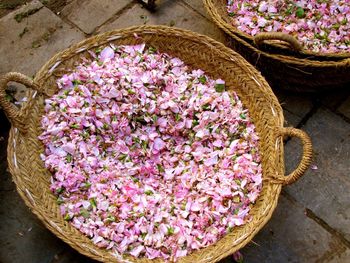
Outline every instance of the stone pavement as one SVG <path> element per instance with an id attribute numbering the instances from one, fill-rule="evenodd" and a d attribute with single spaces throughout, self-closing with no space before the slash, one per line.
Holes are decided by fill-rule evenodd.
<path id="1" fill-rule="evenodd" d="M 350 171 L 350 88 L 345 86 L 343 90 L 320 94 L 309 95 L 291 94 L 276 88 L 275 92 L 283 107 L 287 126 L 294 126 L 306 130 L 313 140 L 315 154 L 314 163 L 319 169 L 309 171 L 296 183 L 283 189 L 278 206 L 271 220 L 247 247 L 242 249 L 245 263 L 266 262 L 278 263 L 283 262 L 350 262 Z M 18 71 L 31 76 L 55 53 L 91 35 L 109 30 L 133 25 L 152 24 L 161 24 L 185 28 L 208 35 L 226 44 L 226 37 L 211 21 L 204 9 L 201 0 L 168 0 L 158 1 L 158 10 L 153 14 L 141 7 L 137 1 L 127 0 L 66 0 L 54 1 L 52 0 L 32 1 L 16 10 L 4 10 L 9 7 L 0 3 L 0 74 L 10 71 Z M 9 124 L 0 110 L 0 222 L 0 263 L 46 263 L 95 262 L 80 255 L 49 232 L 26 207 L 16 192 L 15 187 L 7 170 L 6 155 L 6 147 Z M 287 172 L 293 170 L 299 160 L 301 150 L 297 140 L 291 139 L 286 144 L 286 160 Z M 221 262 L 234 262 L 230 257 Z"/>

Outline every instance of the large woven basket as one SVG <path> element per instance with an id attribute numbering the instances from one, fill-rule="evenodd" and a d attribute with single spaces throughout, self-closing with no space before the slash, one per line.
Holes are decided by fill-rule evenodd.
<path id="1" fill-rule="evenodd" d="M 215 244 L 203 249 L 196 251 L 185 257 L 179 259 L 179 262 L 215 262 L 233 253 L 248 243 L 270 218 L 276 206 L 282 186 L 296 181 L 305 171 L 310 163 L 312 151 L 309 137 L 302 131 L 292 128 L 284 128 L 282 110 L 276 98 L 264 78 L 249 64 L 239 55 L 221 44 L 205 36 L 193 33 L 189 31 L 161 26 L 143 26 L 108 32 L 85 40 L 56 55 L 41 68 L 33 80 L 19 73 L 9 73 L 2 77 L 0 83 L 0 103 L 12 124 L 9 138 L 8 151 L 8 160 L 10 171 L 17 186 L 17 190 L 27 205 L 52 232 L 81 253 L 99 261 L 108 262 L 161 262 L 161 260 L 136 259 L 130 256 L 118 256 L 107 250 L 97 248 L 92 241 L 64 220 L 59 211 L 55 196 L 49 190 L 51 174 L 44 167 L 39 155 L 44 149 L 42 144 L 38 139 L 38 135 L 42 132 L 40 126 L 40 120 L 44 112 L 44 99 L 55 93 L 57 89 L 56 80 L 80 61 L 82 57 L 87 56 L 87 51 L 112 43 L 116 45 L 145 43 L 173 56 L 177 56 L 191 66 L 205 70 L 208 75 L 214 78 L 221 78 L 225 80 L 229 89 L 234 89 L 250 112 L 260 138 L 259 148 L 262 156 L 263 178 L 263 187 L 260 197 L 251 210 L 252 220 L 243 226 L 235 228 L 233 232 L 225 236 Z M 285 135 L 294 136 L 300 138 L 303 145 L 303 154 L 299 166 L 289 176 L 284 176 L 283 139 Z M 29 87 L 27 103 L 19 110 L 5 99 L 5 92 L 6 84 L 10 81 L 16 81 Z"/>
<path id="2" fill-rule="evenodd" d="M 316 53 L 302 49 L 302 47 L 295 38 L 290 35 L 275 32 L 269 33 L 261 33 L 253 37 L 237 29 L 232 23 L 226 8 L 227 0 L 203 0 L 205 6 L 208 12 L 216 24 L 230 36 L 231 41 L 230 46 L 243 56 L 260 70 L 267 79 L 272 81 L 275 86 L 300 92 L 311 92 L 324 90 L 350 83 L 350 52 L 336 53 Z"/>

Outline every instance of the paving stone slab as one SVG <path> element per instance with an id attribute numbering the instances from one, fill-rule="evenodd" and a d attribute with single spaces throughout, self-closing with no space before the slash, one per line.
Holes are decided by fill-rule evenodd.
<path id="1" fill-rule="evenodd" d="M 313 106 L 313 103 L 310 97 L 306 95 L 294 95 L 288 94 L 285 98 L 281 103 L 282 107 L 295 115 L 300 117 L 302 118 L 310 111 Z"/>
<path id="2" fill-rule="evenodd" d="M 346 99 L 347 100 L 343 102 L 338 109 L 339 112 L 345 116 L 350 119 L 350 96 Z"/>
<path id="3" fill-rule="evenodd" d="M 80 29 L 89 34 L 93 32 L 95 28 L 101 25 L 131 2 L 131 0 L 106 0 L 102 1 L 96 0 L 76 0 L 69 4 L 62 10 L 61 14 L 80 28 Z"/>
<path id="4" fill-rule="evenodd" d="M 150 12 L 138 4 L 137 4 L 122 14 L 119 18 L 112 22 L 101 27 L 98 31 L 101 32 L 137 25 L 141 25 L 146 24 L 150 25 L 155 24 L 173 26 L 188 29 L 203 34 L 205 34 L 221 42 L 225 42 L 225 35 L 212 23 L 197 13 L 185 6 L 183 3 L 175 1 L 167 0 L 159 4 L 157 11 L 153 13 Z"/>
<path id="5" fill-rule="evenodd" d="M 335 114 L 323 108 L 321 108 L 310 118 L 302 129 L 306 131 L 312 139 L 314 150 L 314 163 L 319 168 L 316 170 L 309 169 L 303 177 L 297 182 L 290 186 L 286 187 L 286 191 L 295 199 L 303 205 L 308 208 L 318 217 L 331 227 L 343 235 L 348 240 L 350 240 L 350 204 L 349 200 L 350 178 L 350 167 L 349 163 L 350 157 L 350 144 L 348 143 L 350 138 L 350 124 Z M 286 159 L 286 166 L 288 170 L 294 169 L 299 161 L 300 146 L 293 139 L 286 144 L 286 151 L 290 153 Z"/>
<path id="6" fill-rule="evenodd" d="M 281 196 L 277 207 L 271 219 L 268 223 L 258 234 L 249 245 L 242 249 L 241 252 L 243 254 L 245 263 L 275 263 L 288 262 L 299 263 L 322 262 L 323 259 L 336 251 L 345 250 L 345 246 L 336 238 L 311 219 L 305 215 L 303 207 L 283 196 Z"/>
<path id="7" fill-rule="evenodd" d="M 331 110 L 336 110 L 339 106 L 346 98 L 350 96 L 350 91 L 349 87 L 344 87 L 343 89 L 337 90 L 331 90 L 328 92 L 321 94 L 317 95 L 317 96 L 322 104 L 323 105 Z"/>
<path id="8" fill-rule="evenodd" d="M 14 184 L 8 182 L 12 176 L 7 172 L 3 173 L 1 168 L 1 182 L 4 182 L 3 177 L 7 176 L 7 189 L 0 189 L 0 216 L 1 220 L 0 229 L 0 262 L 5 263 L 42 262 L 50 262 L 55 254 L 61 251 L 63 243 L 46 229 L 30 211 L 16 192 Z"/>
<path id="9" fill-rule="evenodd" d="M 283 112 L 285 119 L 284 126 L 287 127 L 297 127 L 301 121 L 302 119 L 301 117 L 294 114 L 286 110 L 283 110 Z"/>
<path id="10" fill-rule="evenodd" d="M 31 76 L 49 59 L 56 53 L 81 40 L 84 38 L 84 34 L 65 23 L 58 17 L 45 7 L 38 1 L 34 1 L 7 15 L 0 19 L 0 37 L 1 41 L 0 50 L 0 55 L 1 59 L 0 66 L 0 74 L 12 71 L 17 71 Z M 22 20 L 18 23 L 15 19 L 17 14 L 17 18 L 23 16 Z M 35 12 L 27 17 L 25 17 L 26 12 Z"/>
<path id="11" fill-rule="evenodd" d="M 312 104 L 306 99 L 302 97 L 301 98 L 295 95 L 281 89 L 276 89 L 276 88 L 272 90 L 282 107 L 285 120 L 284 125 L 286 127 L 296 127 L 311 108 Z M 300 105 L 302 105 L 302 110 L 297 110 Z"/>
<path id="12" fill-rule="evenodd" d="M 202 15 L 206 17 L 210 20 L 211 20 L 211 18 L 207 11 L 205 7 L 204 8 L 203 0 L 181 0 L 190 6 L 195 10 L 198 12 Z"/>

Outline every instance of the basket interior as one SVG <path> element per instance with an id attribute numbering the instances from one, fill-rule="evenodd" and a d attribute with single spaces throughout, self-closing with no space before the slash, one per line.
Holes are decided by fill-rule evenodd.
<path id="1" fill-rule="evenodd" d="M 107 250 L 97 248 L 90 240 L 64 220 L 59 211 L 55 196 L 49 190 L 51 174 L 44 167 L 39 154 L 43 152 L 43 146 L 37 138 L 41 132 L 40 119 L 44 112 L 44 98 L 55 93 L 57 89 L 56 80 L 66 73 L 68 69 L 74 69 L 76 64 L 80 62 L 82 57 L 89 57 L 87 50 L 105 46 L 111 43 L 115 45 L 128 45 L 145 43 L 171 55 L 181 58 L 187 65 L 204 70 L 211 77 L 225 79 L 227 87 L 237 92 L 245 107 L 247 107 L 260 137 L 259 149 L 262 157 L 263 176 L 264 180 L 261 195 L 251 210 L 252 220 L 248 223 L 240 227 L 236 227 L 233 232 L 226 235 L 215 244 L 203 249 L 194 252 L 184 258 L 180 258 L 178 262 L 215 262 L 236 251 L 248 243 L 252 238 L 270 218 L 275 207 L 282 185 L 270 182 L 267 178 L 273 176 L 280 176 L 284 174 L 283 148 L 282 139 L 275 136 L 274 129 L 283 125 L 283 117 L 280 105 L 267 84 L 260 74 L 241 57 L 221 44 L 206 37 L 183 30 L 160 27 L 143 27 L 109 32 L 84 41 L 58 54 L 45 64 L 36 76 L 35 80 L 46 95 L 37 96 L 33 102 L 22 110 L 27 113 L 28 132 L 24 134 L 12 129 L 10 138 L 9 151 L 14 154 L 9 157 L 10 167 L 19 192 L 28 205 L 50 230 L 81 253 L 100 261 L 117 262 L 163 262 L 159 260 L 150 260 L 145 258 L 121 257 Z"/>

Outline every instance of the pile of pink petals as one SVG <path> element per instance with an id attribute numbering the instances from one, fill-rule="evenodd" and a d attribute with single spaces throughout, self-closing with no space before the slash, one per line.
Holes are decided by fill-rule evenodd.
<path id="1" fill-rule="evenodd" d="M 300 0 L 296 1 L 284 0 L 267 0 L 263 1 L 253 0 L 228 0 L 227 10 L 232 19 L 232 23 L 240 30 L 253 36 L 260 32 L 283 32 L 295 36 L 303 45 L 305 49 L 315 52 L 329 53 L 344 52 L 349 52 L 350 46 L 350 4 L 349 0 L 334 0 L 330 1 L 322 0 Z"/>
<path id="2" fill-rule="evenodd" d="M 248 212 L 261 191 L 262 173 L 258 148 L 258 138 L 248 113 L 234 92 L 227 92 L 224 80 L 212 80 L 201 70 L 190 70 L 181 60 L 142 45 L 116 47 L 111 45 L 90 54 L 94 59 L 85 59 L 69 74 L 63 76 L 57 82 L 59 89 L 58 93 L 45 101 L 45 114 L 42 119 L 43 132 L 40 137 L 45 146 L 45 153 L 41 155 L 46 167 L 52 172 L 51 190 L 57 195 L 63 217 L 93 241 L 99 247 L 110 249 L 118 255 L 175 260 L 195 250 L 209 246 L 234 229 L 250 220 Z"/>

